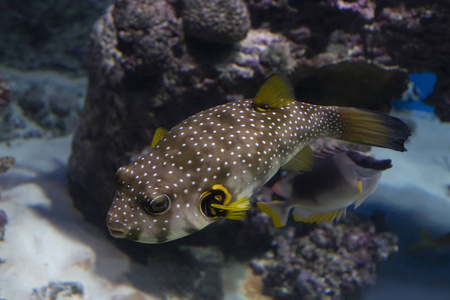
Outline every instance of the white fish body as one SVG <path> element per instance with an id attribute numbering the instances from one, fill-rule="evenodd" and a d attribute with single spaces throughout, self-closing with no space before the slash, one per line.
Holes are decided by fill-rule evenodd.
<path id="1" fill-rule="evenodd" d="M 289 199 L 288 201 L 275 201 L 267 203 L 258 203 L 258 207 L 271 216 L 276 227 L 284 226 L 287 221 L 289 211 L 293 208 L 293 220 L 305 222 L 323 222 L 338 219 L 345 214 L 347 207 L 353 204 L 357 207 L 371 194 L 376 190 L 383 171 L 391 167 L 391 160 L 378 160 L 369 155 L 354 151 L 340 150 L 340 152 L 316 159 L 311 171 L 299 174 L 290 174 L 283 178 L 274 185 L 273 189 L 275 193 Z"/>

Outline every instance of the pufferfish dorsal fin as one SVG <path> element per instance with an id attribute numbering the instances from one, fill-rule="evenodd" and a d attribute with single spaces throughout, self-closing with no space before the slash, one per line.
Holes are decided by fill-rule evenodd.
<path id="1" fill-rule="evenodd" d="M 169 131 L 164 128 L 160 127 L 155 130 L 155 131 L 151 145 L 151 148 L 153 148 L 158 141 L 164 136 L 167 134 L 167 133 Z"/>
<path id="2" fill-rule="evenodd" d="M 309 146 L 305 146 L 301 151 L 283 166 L 282 167 L 283 170 L 293 173 L 297 173 L 302 172 L 311 171 L 313 166 L 314 155 L 310 147 Z"/>
<path id="3" fill-rule="evenodd" d="M 255 96 L 253 101 L 253 105 L 257 110 L 261 111 L 265 111 L 270 109 L 279 108 L 289 104 L 295 100 L 294 91 L 290 83 L 287 79 L 282 76 L 278 74 L 274 74 L 268 78 L 259 90 Z"/>

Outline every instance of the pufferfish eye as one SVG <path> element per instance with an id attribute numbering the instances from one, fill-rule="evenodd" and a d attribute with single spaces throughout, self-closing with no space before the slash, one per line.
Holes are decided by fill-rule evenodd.
<path id="1" fill-rule="evenodd" d="M 151 214 L 155 215 L 159 215 L 165 213 L 170 207 L 170 199 L 167 195 L 163 195 L 155 198 L 150 201 L 144 203 L 143 207 L 144 207 L 145 211 Z"/>

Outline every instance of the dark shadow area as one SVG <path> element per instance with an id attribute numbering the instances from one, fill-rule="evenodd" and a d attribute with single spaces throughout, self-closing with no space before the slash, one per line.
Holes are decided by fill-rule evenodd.
<path id="1" fill-rule="evenodd" d="M 391 107 L 392 101 L 400 99 L 403 92 L 407 89 L 408 75 L 406 72 L 398 69 L 384 69 L 380 66 L 364 62 L 343 62 L 326 66 L 319 68 L 304 66 L 298 67 L 291 77 L 295 91 L 296 98 L 300 101 L 322 105 L 333 105 L 354 107 L 367 109 L 384 112 L 388 112 Z"/>

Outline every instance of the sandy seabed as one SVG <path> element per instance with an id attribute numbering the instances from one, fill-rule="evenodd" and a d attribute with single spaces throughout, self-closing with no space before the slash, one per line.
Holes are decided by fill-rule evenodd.
<path id="1" fill-rule="evenodd" d="M 128 287 L 124 273 L 128 270 L 129 258 L 119 251 L 106 239 L 101 231 L 83 221 L 81 214 L 74 209 L 66 188 L 66 164 L 70 151 L 71 137 L 50 140 L 38 139 L 11 142 L 11 147 L 1 146 L 0 151 L 1 155 L 16 156 L 16 164 L 11 170 L 1 176 L 2 195 L 0 201 L 0 208 L 6 211 L 8 218 L 6 229 L 5 241 L 0 244 L 0 256 L 5 262 L 0 267 L 0 297 L 8 299 L 29 299 L 33 289 L 45 286 L 52 281 L 69 281 L 82 282 L 87 299 L 112 299 L 113 296 L 133 293 L 133 288 Z"/>

